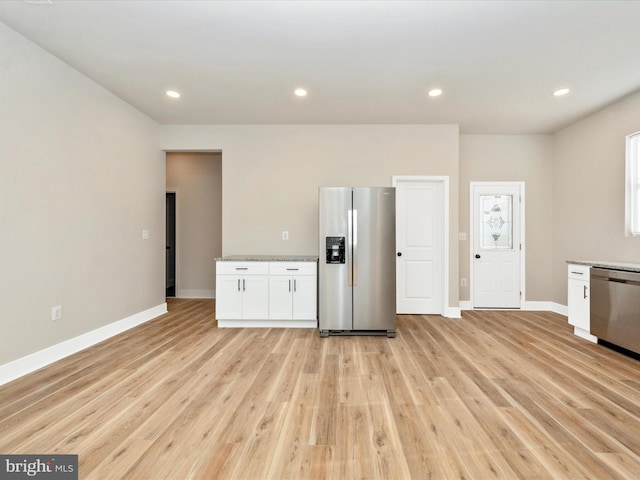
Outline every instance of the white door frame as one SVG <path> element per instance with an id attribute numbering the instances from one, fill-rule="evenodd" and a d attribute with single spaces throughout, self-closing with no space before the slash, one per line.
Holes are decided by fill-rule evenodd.
<path id="1" fill-rule="evenodd" d="M 474 230 L 474 217 L 475 213 L 474 196 L 474 186 L 492 187 L 515 186 L 519 187 L 520 195 L 520 208 L 519 212 L 520 218 L 520 243 L 521 247 L 520 254 L 520 289 L 521 293 L 520 300 L 520 309 L 524 309 L 526 300 L 525 265 L 526 253 L 525 230 L 525 181 L 497 181 L 495 182 L 470 182 L 469 194 L 470 198 L 469 219 L 470 224 L 469 233 L 469 260 L 470 270 L 469 279 L 470 305 L 473 310 L 474 306 L 474 242 L 476 233 Z"/>
<path id="2" fill-rule="evenodd" d="M 449 176 L 392 176 L 392 186 L 396 187 L 398 182 L 412 182 L 421 183 L 425 182 L 438 183 L 442 183 L 443 187 L 443 206 L 444 210 L 443 215 L 443 257 L 442 280 L 443 284 L 442 295 L 442 316 L 456 318 L 460 318 L 460 308 L 451 308 L 449 305 L 449 271 L 450 267 L 449 252 Z"/>

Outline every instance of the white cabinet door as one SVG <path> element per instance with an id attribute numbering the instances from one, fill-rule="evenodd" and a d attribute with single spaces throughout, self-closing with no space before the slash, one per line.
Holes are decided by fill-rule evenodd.
<path id="1" fill-rule="evenodd" d="M 271 319 L 288 320 L 293 318 L 292 300 L 293 288 L 293 280 L 290 276 L 270 276 L 269 301 L 269 318 Z"/>
<path id="2" fill-rule="evenodd" d="M 242 319 L 242 302 L 241 281 L 240 277 L 233 275 L 218 275 L 216 278 L 216 305 L 215 307 L 216 319 Z"/>
<path id="3" fill-rule="evenodd" d="M 315 276 L 294 276 L 292 280 L 293 282 L 293 318 L 303 320 L 313 320 L 317 318 L 317 284 Z"/>
<path id="4" fill-rule="evenodd" d="M 590 334 L 590 267 L 586 265 L 572 264 L 568 264 L 568 323 L 574 326 L 574 334 L 594 343 L 597 342 L 597 337 Z"/>
<path id="5" fill-rule="evenodd" d="M 242 283 L 242 318 L 254 320 L 268 319 L 269 307 L 269 284 L 267 275 L 247 275 L 241 279 Z"/>
<path id="6" fill-rule="evenodd" d="M 269 269 L 270 274 L 269 309 L 269 318 L 275 320 L 317 320 L 317 264 L 309 262 L 271 262 Z"/>
<path id="7" fill-rule="evenodd" d="M 269 302 L 269 318 L 281 320 L 312 320 L 316 319 L 317 303 L 317 284 L 315 276 L 272 276 L 270 279 Z"/>
<path id="8" fill-rule="evenodd" d="M 268 265 L 264 262 L 233 262 L 219 261 L 216 265 L 216 319 L 229 320 L 241 320 L 245 319 L 260 320 L 268 318 L 268 294 L 269 290 L 268 279 Z"/>
<path id="9" fill-rule="evenodd" d="M 590 330 L 590 301 L 589 282 L 572 279 L 569 279 L 568 284 L 568 309 L 569 323 L 587 332 Z"/>

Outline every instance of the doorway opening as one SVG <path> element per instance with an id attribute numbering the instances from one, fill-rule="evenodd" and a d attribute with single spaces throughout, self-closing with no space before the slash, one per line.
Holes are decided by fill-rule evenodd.
<path id="1" fill-rule="evenodd" d="M 166 152 L 165 188 L 167 209 L 166 228 L 166 297 L 215 299 L 215 259 L 222 256 L 222 152 L 177 152 Z"/>
<path id="2" fill-rule="evenodd" d="M 176 276 L 176 192 L 166 192 L 166 297 L 176 297 L 176 286 L 175 282 Z"/>

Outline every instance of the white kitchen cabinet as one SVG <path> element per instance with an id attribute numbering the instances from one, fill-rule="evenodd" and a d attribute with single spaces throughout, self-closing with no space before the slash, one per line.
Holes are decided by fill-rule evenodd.
<path id="1" fill-rule="evenodd" d="M 597 342 L 597 338 L 590 334 L 590 267 L 585 265 L 568 264 L 568 323 L 574 326 L 574 334 L 590 341 Z"/>
<path id="2" fill-rule="evenodd" d="M 269 286 L 268 265 L 263 262 L 218 262 L 216 268 L 216 316 L 219 326 L 226 326 L 226 320 L 261 320 L 268 319 L 269 305 Z"/>
<path id="3" fill-rule="evenodd" d="M 269 268 L 270 281 L 269 298 L 269 320 L 301 320 L 316 321 L 317 315 L 317 264 L 309 262 L 271 262 Z"/>
<path id="4" fill-rule="evenodd" d="M 303 257 L 305 260 L 297 261 L 300 257 L 295 257 L 296 260 L 269 261 L 267 256 L 234 256 L 216 261 L 216 318 L 219 327 L 276 327 L 317 328 L 317 257 Z"/>

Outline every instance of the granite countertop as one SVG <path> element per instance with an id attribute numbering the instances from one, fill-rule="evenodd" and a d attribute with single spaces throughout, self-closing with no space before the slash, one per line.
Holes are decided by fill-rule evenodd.
<path id="1" fill-rule="evenodd" d="M 614 270 L 626 271 L 633 272 L 640 272 L 640 263 L 622 262 L 596 261 L 568 261 L 565 263 L 571 264 L 582 265 L 599 268 L 604 268 Z"/>
<path id="2" fill-rule="evenodd" d="M 318 255 L 231 255 L 229 256 L 220 257 L 215 259 L 217 261 L 246 261 L 275 262 L 318 262 Z"/>

